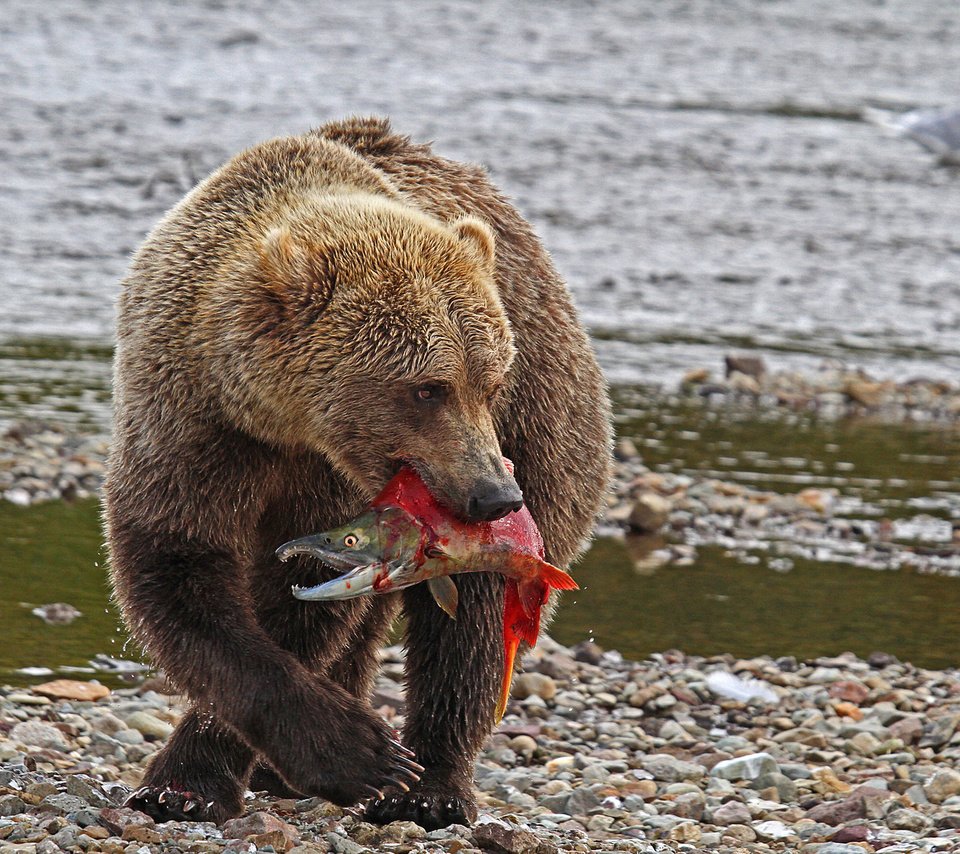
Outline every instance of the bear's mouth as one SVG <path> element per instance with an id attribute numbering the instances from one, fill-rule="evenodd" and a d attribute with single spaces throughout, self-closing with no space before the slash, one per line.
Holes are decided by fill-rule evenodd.
<path id="1" fill-rule="evenodd" d="M 388 482 L 403 468 L 408 468 L 415 472 L 424 483 L 440 505 L 458 518 L 465 521 L 462 510 L 447 491 L 436 481 L 426 463 L 416 458 L 404 456 L 393 458 L 394 464 L 392 468 Z"/>

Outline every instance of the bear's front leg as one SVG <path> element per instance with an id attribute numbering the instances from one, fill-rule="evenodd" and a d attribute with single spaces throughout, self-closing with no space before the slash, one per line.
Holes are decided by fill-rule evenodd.
<path id="1" fill-rule="evenodd" d="M 114 521 L 111 529 L 114 578 L 128 620 L 153 653 L 156 661 L 168 675 L 241 741 L 244 770 L 258 752 L 291 789 L 309 796 L 320 795 L 340 805 L 352 805 L 393 785 L 417 781 L 420 766 L 410 758 L 410 751 L 395 741 L 393 732 L 369 706 L 323 674 L 311 672 L 294 654 L 278 645 L 253 615 L 245 589 L 236 583 L 239 565 L 234 555 L 182 534 L 152 532 Z M 212 749 L 199 724 L 183 730 L 185 748 L 177 739 L 149 775 L 150 788 L 199 790 L 198 794 L 236 806 L 234 800 L 221 784 L 240 772 L 223 773 L 221 749 Z M 324 610 L 330 620 L 351 610 L 352 606 Z"/>
<path id="2" fill-rule="evenodd" d="M 492 573 L 458 574 L 459 604 L 455 621 L 438 607 L 424 584 L 418 584 L 404 592 L 407 627 L 406 691 L 407 709 L 404 740 L 425 768 L 420 781 L 407 792 L 399 792 L 368 802 L 365 813 L 367 820 L 378 823 L 410 819 L 430 831 L 454 824 L 470 824 L 476 819 L 477 809 L 472 780 L 476 756 L 494 726 L 494 712 L 503 670 L 503 616 L 504 578 Z"/>

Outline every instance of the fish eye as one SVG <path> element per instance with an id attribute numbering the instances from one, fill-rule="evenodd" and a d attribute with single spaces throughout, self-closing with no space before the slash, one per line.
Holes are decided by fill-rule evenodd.
<path id="1" fill-rule="evenodd" d="M 348 534 L 343 538 L 343 543 L 346 547 L 351 548 L 356 546 L 358 542 L 358 537 L 354 534 Z"/>

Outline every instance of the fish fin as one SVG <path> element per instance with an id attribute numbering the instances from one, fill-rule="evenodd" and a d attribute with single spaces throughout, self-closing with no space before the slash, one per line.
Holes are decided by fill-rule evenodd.
<path id="1" fill-rule="evenodd" d="M 549 587 L 539 579 L 533 579 L 523 583 L 517 583 L 519 601 L 524 615 L 529 619 L 539 618 L 540 611 L 549 594 Z"/>
<path id="2" fill-rule="evenodd" d="M 511 578 L 506 585 L 504 605 L 504 628 L 505 638 L 515 635 L 532 646 L 537 643 L 541 609 L 547 595 L 547 588 L 533 582 L 523 587 L 532 588 L 532 595 Z"/>
<path id="3" fill-rule="evenodd" d="M 504 645 L 504 669 L 500 693 L 495 712 L 494 719 L 495 725 L 500 723 L 505 713 L 512 685 L 515 657 L 521 638 L 505 628 Z"/>
<path id="4" fill-rule="evenodd" d="M 539 577 L 551 588 L 562 590 L 568 590 L 579 589 L 577 582 L 566 572 L 546 562 L 541 562 Z"/>
<path id="5" fill-rule="evenodd" d="M 452 619 L 456 619 L 456 614 L 459 596 L 455 582 L 448 576 L 438 576 L 428 580 L 427 584 L 430 592 L 438 606 Z"/>

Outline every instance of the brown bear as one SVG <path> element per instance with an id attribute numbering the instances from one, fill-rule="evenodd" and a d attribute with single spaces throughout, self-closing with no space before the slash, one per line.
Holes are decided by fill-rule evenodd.
<path id="1" fill-rule="evenodd" d="M 419 585 L 399 594 L 325 604 L 298 601 L 289 588 L 315 585 L 335 573 L 307 557 L 280 564 L 273 552 L 284 541 L 338 525 L 357 514 L 403 463 L 414 467 L 442 502 L 463 519 L 495 519 L 526 502 L 544 536 L 548 561 L 567 566 L 585 544 L 605 490 L 610 462 L 610 417 L 604 382 L 564 285 L 530 227 L 477 167 L 451 162 L 393 132 L 384 119 L 349 119 L 298 137 L 272 140 L 240 154 L 194 189 L 161 221 L 135 256 L 120 297 L 115 382 L 115 433 L 104 494 L 114 590 L 132 634 L 195 704 L 151 763 L 131 804 L 158 817 L 221 821 L 240 813 L 246 786 L 327 798 L 343 806 L 367 799 L 366 818 L 377 823 L 407 818 L 431 829 L 476 818 L 472 764 L 489 732 L 502 671 L 503 577 L 488 572 L 460 577 L 459 619 L 451 620 Z M 382 641 L 401 604 L 406 617 L 407 708 L 402 743 L 368 703 Z M 503 468 L 502 454 L 515 461 L 516 480 Z"/>

